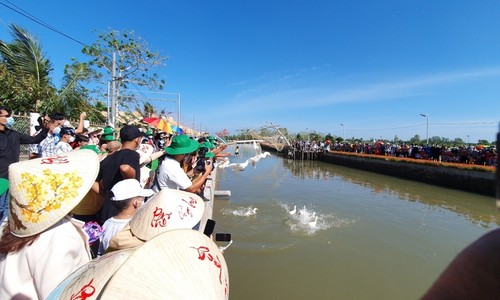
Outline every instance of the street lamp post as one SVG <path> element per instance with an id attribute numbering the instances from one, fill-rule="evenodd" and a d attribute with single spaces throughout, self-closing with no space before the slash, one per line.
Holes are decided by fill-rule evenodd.
<path id="1" fill-rule="evenodd" d="M 345 127 L 343 123 L 340 123 L 340 124 L 342 127 L 343 136 L 342 134 L 343 137 L 344 142 L 345 140 Z"/>
<path id="2" fill-rule="evenodd" d="M 429 143 L 429 115 L 427 114 L 421 114 L 419 115 L 426 118 L 426 142 L 428 146 Z"/>

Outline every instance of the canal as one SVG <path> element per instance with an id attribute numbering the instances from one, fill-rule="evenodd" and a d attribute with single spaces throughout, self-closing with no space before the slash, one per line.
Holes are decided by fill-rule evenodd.
<path id="1" fill-rule="evenodd" d="M 232 196 L 216 198 L 213 218 L 217 221 L 216 232 L 231 232 L 234 243 L 225 252 L 230 275 L 230 299 L 417 299 L 423 294 L 452 259 L 469 243 L 498 226 L 500 218 L 493 198 L 439 187 L 315 161 L 296 161 L 284 159 L 273 154 L 240 172 L 219 168 L 217 190 L 231 190 Z M 255 154 L 249 145 L 240 146 L 241 157 L 230 157 L 231 162 L 241 162 Z M 291 214 L 296 206 L 296 214 Z"/>

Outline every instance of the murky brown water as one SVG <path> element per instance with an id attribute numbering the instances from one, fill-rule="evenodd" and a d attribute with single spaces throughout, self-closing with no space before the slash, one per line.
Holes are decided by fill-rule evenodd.
<path id="1" fill-rule="evenodd" d="M 230 299 L 416 299 L 421 296 L 455 255 L 471 242 L 486 232 L 497 227 L 500 217 L 493 198 L 457 191 L 319 162 L 285 160 L 274 155 L 259 161 L 255 167 L 249 166 L 242 173 L 224 169 L 218 171 L 218 190 L 231 190 L 232 197 L 215 199 L 214 218 L 217 222 L 216 232 L 230 232 L 235 243 L 225 253 L 230 273 Z M 232 162 L 242 161 L 254 153 L 244 149 L 242 158 L 231 157 Z M 295 205 L 299 214 L 289 214 Z M 253 207 L 258 209 L 254 215 L 249 212 Z"/>

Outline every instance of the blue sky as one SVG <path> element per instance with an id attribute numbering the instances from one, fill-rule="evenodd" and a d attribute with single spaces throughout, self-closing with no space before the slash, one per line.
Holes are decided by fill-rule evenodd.
<path id="1" fill-rule="evenodd" d="M 93 1 L 38 1 L 0 0 L 4 5 L 14 4 L 71 37 L 88 44 L 96 40 L 95 30 L 103 32 L 109 29 L 133 30 L 147 41 L 150 48 L 169 58 L 165 67 L 158 71 L 167 83 L 165 92 L 180 93 L 182 124 L 214 132 L 226 129 L 235 134 L 241 129 L 258 129 L 270 121 L 295 133 L 313 131 L 347 137 L 408 139 L 418 134 L 423 140 L 426 136 L 426 119 L 419 114 L 429 115 L 429 135 L 474 142 L 480 139 L 495 141 L 500 114 L 500 1 L 416 1 L 385 0 L 377 1 L 225 1 Z M 64 64 L 69 63 L 71 57 L 83 58 L 80 45 L 0 5 L 0 39 L 11 41 L 7 25 L 14 23 L 27 28 L 40 40 L 47 55 L 54 65 L 53 80 L 57 86 L 62 78 Z M 158 108 L 176 112 L 175 101 L 164 101 L 157 104 Z"/>

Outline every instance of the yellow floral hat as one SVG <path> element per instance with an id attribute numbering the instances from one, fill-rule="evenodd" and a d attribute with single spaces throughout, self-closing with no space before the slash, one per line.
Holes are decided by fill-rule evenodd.
<path id="1" fill-rule="evenodd" d="M 227 265 L 222 253 L 214 242 L 201 232 L 189 229 L 180 229 L 165 232 L 153 238 L 137 249 L 130 256 L 115 273 L 104 288 L 100 295 L 100 299 L 208 299 L 229 299 L 229 275 Z"/>
<path id="2" fill-rule="evenodd" d="M 37 234 L 49 228 L 59 221 L 73 209 L 89 191 L 97 176 L 99 169 L 99 159 L 96 153 L 90 150 L 78 150 L 55 156 L 23 161 L 9 165 L 9 186 L 11 197 L 9 211 L 9 224 L 11 232 L 17 237 L 25 237 Z"/>
<path id="3" fill-rule="evenodd" d="M 146 241 L 159 234 L 168 230 L 177 229 L 191 229 L 201 221 L 205 208 L 205 204 L 202 198 L 193 193 L 172 189 L 165 188 L 148 200 L 134 215 L 129 223 L 131 232 L 140 239 Z"/>

